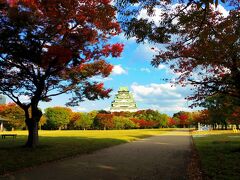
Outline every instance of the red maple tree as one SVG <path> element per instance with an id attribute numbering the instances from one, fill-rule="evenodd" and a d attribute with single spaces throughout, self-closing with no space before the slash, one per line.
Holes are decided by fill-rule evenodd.
<path id="1" fill-rule="evenodd" d="M 157 126 L 158 123 L 153 121 L 141 119 L 131 118 L 130 120 L 136 124 L 138 126 L 136 127 L 143 128 L 152 128 L 156 126 Z"/>
<path id="2" fill-rule="evenodd" d="M 170 117 L 168 120 L 167 125 L 170 127 L 175 127 L 173 126 L 177 125 L 176 119 L 175 121 L 174 119 Z"/>
<path id="3" fill-rule="evenodd" d="M 116 57 L 120 56 L 123 49 L 123 44 L 108 44 L 108 41 L 111 37 L 120 33 L 120 28 L 116 20 L 115 13 L 115 9 L 108 0 L 54 0 L 50 1 L 46 0 L 0 0 L 0 92 L 6 95 L 22 108 L 25 113 L 26 124 L 29 132 L 28 140 L 26 144 L 27 147 L 35 147 L 38 143 L 38 123 L 42 115 L 41 110 L 37 107 L 40 101 L 49 102 L 52 97 L 65 93 L 72 93 L 67 105 L 77 105 L 86 98 L 91 100 L 108 97 L 111 89 L 105 89 L 103 84 L 94 81 L 89 78 L 96 76 L 108 77 L 113 67 L 104 59 L 109 56 Z M 22 102 L 20 96 L 25 96 L 29 97 L 29 102 Z M 31 108 L 31 113 L 28 109 Z"/>
<path id="4" fill-rule="evenodd" d="M 113 115 L 111 114 L 98 113 L 95 118 L 94 122 L 97 127 L 101 129 L 110 129 L 114 128 Z"/>

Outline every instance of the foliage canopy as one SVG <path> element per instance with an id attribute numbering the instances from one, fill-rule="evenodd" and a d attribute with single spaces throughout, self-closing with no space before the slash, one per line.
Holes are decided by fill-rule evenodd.
<path id="1" fill-rule="evenodd" d="M 143 0 L 118 0 L 118 8 L 120 15 L 121 24 L 127 37 L 136 37 L 138 42 L 148 42 L 152 43 L 153 48 L 156 52 L 155 56 L 152 60 L 152 65 L 156 67 L 163 63 L 168 64 L 173 71 L 180 75 L 173 81 L 184 86 L 191 84 L 196 93 L 188 99 L 195 101 L 195 105 L 204 101 L 206 97 L 211 96 L 218 93 L 237 98 L 239 103 L 240 95 L 240 19 L 240 7 L 239 0 L 224 0 L 220 1 L 216 0 L 182 0 L 178 1 L 166 0 L 141 1 Z M 215 8 L 220 4 L 228 9 L 227 14 L 223 14 Z M 159 47 L 162 49 L 157 48 L 159 44 L 163 44 L 165 48 Z M 144 17 L 143 12 L 146 14 Z"/>
<path id="2" fill-rule="evenodd" d="M 118 57 L 123 49 L 123 44 L 108 44 L 108 41 L 111 37 L 120 33 L 120 28 L 115 17 L 115 9 L 108 0 L 56 0 L 52 1 L 44 0 L 13 0 L 9 1 L 5 0 L 0 0 L 0 92 L 6 95 L 10 98 L 24 110 L 26 121 L 29 131 L 29 137 L 27 146 L 33 146 L 33 138 L 38 136 L 36 128 L 42 114 L 38 107 L 40 101 L 50 101 L 52 97 L 65 93 L 71 93 L 70 99 L 67 105 L 77 105 L 85 99 L 91 100 L 108 97 L 111 89 L 105 89 L 103 83 L 95 82 L 91 78 L 95 76 L 107 77 L 110 73 L 113 66 L 105 61 L 105 57 Z M 23 102 L 21 97 L 28 97 L 29 102 Z M 29 114 L 28 108 L 32 109 L 31 114 Z M 34 141 L 37 141 L 37 137 Z"/>

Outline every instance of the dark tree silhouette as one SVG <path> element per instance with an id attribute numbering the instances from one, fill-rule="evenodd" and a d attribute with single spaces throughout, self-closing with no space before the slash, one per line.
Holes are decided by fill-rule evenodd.
<path id="1" fill-rule="evenodd" d="M 216 94 L 224 94 L 238 99 L 240 103 L 240 17 L 240 5 L 239 0 L 232 0 L 220 1 L 227 5 L 230 10 L 228 15 L 224 16 L 214 8 L 221 2 L 217 0 L 185 0 L 181 1 L 163 0 L 144 1 L 140 0 L 119 0 L 118 5 L 119 11 L 121 15 L 120 18 L 123 29 L 128 37 L 136 37 L 138 42 L 148 41 L 156 44 L 163 43 L 167 49 L 160 49 L 153 47 L 157 54 L 152 61 L 152 65 L 156 67 L 163 63 L 169 64 L 173 71 L 181 75 L 174 82 L 183 85 L 192 84 L 196 93 L 188 99 L 196 101 L 193 105 L 197 105 L 206 99 L 206 97 Z M 156 23 L 144 17 L 135 17 L 143 10 L 147 10 L 148 15 L 153 16 L 156 9 L 161 10 L 161 13 L 158 18 L 160 22 Z M 130 8 L 125 8 L 127 6 Z"/>

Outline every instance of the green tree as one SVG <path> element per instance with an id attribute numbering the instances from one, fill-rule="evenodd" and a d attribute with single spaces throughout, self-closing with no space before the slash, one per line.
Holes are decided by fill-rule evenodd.
<path id="1" fill-rule="evenodd" d="M 47 120 L 46 116 L 43 114 L 40 119 L 39 124 L 39 129 L 43 128 L 41 127 L 44 126 L 46 124 Z"/>
<path id="2" fill-rule="evenodd" d="M 115 130 L 116 129 L 128 129 L 135 128 L 136 126 L 134 122 L 132 121 L 131 121 L 129 117 L 117 116 L 113 116 L 113 121 Z"/>
<path id="3" fill-rule="evenodd" d="M 209 120 L 210 118 L 211 124 L 213 124 L 215 127 L 215 124 L 221 124 L 223 128 L 224 125 L 226 130 L 227 128 L 227 120 L 231 117 L 234 112 L 239 106 L 236 98 L 233 98 L 233 97 L 220 94 L 216 94 L 213 96 L 211 96 L 207 98 L 206 99 L 201 105 L 205 108 L 209 109 L 208 110 Z"/>
<path id="4" fill-rule="evenodd" d="M 126 130 L 127 129 L 137 128 L 137 124 L 135 124 L 129 117 L 125 117 L 127 118 L 124 118 L 125 124 L 124 126 Z"/>
<path id="5" fill-rule="evenodd" d="M 170 117 L 166 114 L 159 114 L 159 120 L 158 118 L 159 123 L 159 127 L 167 127 L 168 123 Z"/>
<path id="6" fill-rule="evenodd" d="M 98 111 L 94 110 L 89 112 L 88 111 L 88 115 L 93 121 L 94 119 L 98 113 Z"/>
<path id="7" fill-rule="evenodd" d="M 71 121 L 73 121 L 73 125 L 75 129 L 85 129 L 83 130 L 87 129 L 91 128 L 91 127 L 93 124 L 93 119 L 88 113 L 84 113 L 77 112 L 73 113 L 71 120 L 72 119 Z"/>
<path id="8" fill-rule="evenodd" d="M 228 121 L 229 123 L 234 124 L 236 125 L 237 129 L 240 129 L 240 107 L 238 106 L 239 107 L 235 107 L 232 114 L 229 116 Z"/>
<path id="9" fill-rule="evenodd" d="M 45 114 L 44 114 L 47 120 L 46 121 L 45 128 L 50 129 L 66 129 L 67 125 L 70 121 L 72 114 L 72 110 L 70 108 L 62 107 L 51 107 L 53 108 L 48 108 L 45 110 Z"/>
<path id="10" fill-rule="evenodd" d="M 114 128 L 117 129 L 124 129 L 125 127 L 125 121 L 127 118 L 120 116 L 113 116 Z"/>
<path id="11" fill-rule="evenodd" d="M 136 118 L 141 119 L 147 120 L 151 120 L 155 121 L 153 120 L 158 120 L 158 117 L 159 113 L 160 112 L 156 111 L 150 109 L 146 109 L 148 110 L 142 110 L 135 112 L 133 116 Z"/>
<path id="12" fill-rule="evenodd" d="M 169 118 L 167 114 L 162 114 L 158 111 L 156 110 L 146 109 L 148 110 L 143 110 L 135 112 L 133 116 L 136 118 L 141 119 L 148 121 L 152 121 L 156 122 L 156 126 L 159 127 L 165 127 L 167 126 L 168 118 Z"/>

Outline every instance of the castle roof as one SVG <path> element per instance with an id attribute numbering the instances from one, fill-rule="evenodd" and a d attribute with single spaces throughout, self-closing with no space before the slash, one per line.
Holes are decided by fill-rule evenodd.
<path id="1" fill-rule="evenodd" d="M 134 99 L 132 94 L 129 92 L 128 87 L 120 87 L 117 94 L 115 96 L 114 100 L 112 101 L 110 110 L 111 112 L 115 112 L 126 111 L 133 112 L 137 111 L 137 108 L 136 103 Z"/>

